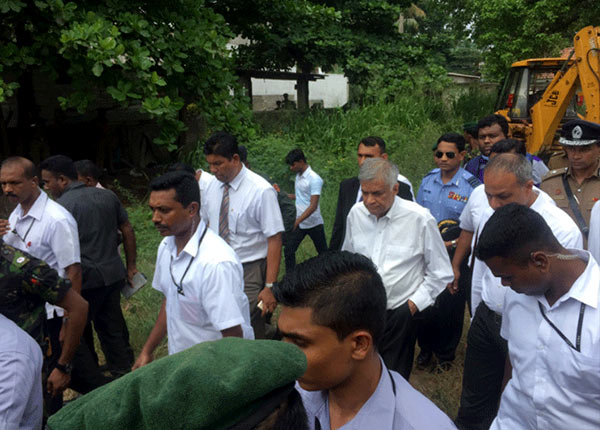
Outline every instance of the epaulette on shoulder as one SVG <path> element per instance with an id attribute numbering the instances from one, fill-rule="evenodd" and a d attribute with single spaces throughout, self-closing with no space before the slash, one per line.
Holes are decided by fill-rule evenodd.
<path id="1" fill-rule="evenodd" d="M 543 180 L 546 180 L 553 177 L 562 175 L 563 174 L 567 172 L 568 168 L 569 167 L 564 167 L 562 168 L 551 170 L 544 176 Z"/>
<path id="2" fill-rule="evenodd" d="M 2 244 L 2 249 L 0 253 L 5 260 L 19 268 L 20 268 L 27 264 L 30 260 L 24 253 L 17 249 L 9 245 Z"/>
<path id="3" fill-rule="evenodd" d="M 478 178 L 477 178 L 474 176 L 469 174 L 469 177 L 466 178 L 467 182 L 470 184 L 473 189 L 479 186 L 481 183 Z"/>
<path id="4" fill-rule="evenodd" d="M 437 174 L 437 172 L 438 174 L 440 170 L 439 168 L 435 168 L 433 169 L 426 174 L 425 177 L 426 177 Z"/>

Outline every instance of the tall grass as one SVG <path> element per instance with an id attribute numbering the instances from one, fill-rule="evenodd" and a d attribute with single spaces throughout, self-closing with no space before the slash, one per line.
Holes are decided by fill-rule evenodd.
<path id="1" fill-rule="evenodd" d="M 422 177 L 433 167 L 432 146 L 441 134 L 451 131 L 462 133 L 462 123 L 490 113 L 494 100 L 489 94 L 470 91 L 445 100 L 418 94 L 399 95 L 392 103 L 380 103 L 347 110 L 339 109 L 304 113 L 281 111 L 256 116 L 261 132 L 258 138 L 248 144 L 249 158 L 252 168 L 266 174 L 288 191 L 293 191 L 293 175 L 283 160 L 287 152 L 296 147 L 302 148 L 311 166 L 325 181 L 320 202 L 326 230 L 329 237 L 335 214 L 339 181 L 357 174 L 356 153 L 357 144 L 362 137 L 375 134 L 384 138 L 390 158 L 413 183 L 416 192 Z M 147 275 L 149 284 L 129 300 L 123 300 L 124 313 L 129 327 L 132 346 L 138 355 L 154 323 L 164 296 L 150 287 L 154 269 L 156 250 L 161 238 L 152 225 L 150 212 L 144 201 L 128 207 L 130 219 L 135 229 L 138 248 L 138 269 Z M 415 370 L 410 381 L 451 416 L 455 416 L 460 390 L 464 344 L 463 340 L 453 369 L 445 375 L 433 375 L 427 372 Z M 297 252 L 297 261 L 300 262 L 317 254 L 310 240 L 305 240 Z M 168 353 L 164 342 L 156 351 L 155 358 Z M 196 160 L 196 165 L 203 165 L 203 160 Z"/>

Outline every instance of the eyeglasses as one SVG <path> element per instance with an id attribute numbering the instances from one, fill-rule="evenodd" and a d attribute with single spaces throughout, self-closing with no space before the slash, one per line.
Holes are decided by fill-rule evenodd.
<path id="1" fill-rule="evenodd" d="M 434 156 L 437 158 L 442 158 L 444 154 L 445 154 L 448 159 L 452 159 L 455 158 L 456 154 L 455 152 L 446 152 L 438 151 L 434 153 Z"/>

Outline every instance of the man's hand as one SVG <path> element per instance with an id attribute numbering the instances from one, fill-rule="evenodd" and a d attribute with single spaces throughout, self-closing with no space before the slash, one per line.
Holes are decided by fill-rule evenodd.
<path id="1" fill-rule="evenodd" d="M 416 305 L 409 299 L 407 302 L 409 307 L 410 313 L 411 311 L 411 316 L 414 316 L 417 311 L 418 313 L 418 309 Z"/>
<path id="2" fill-rule="evenodd" d="M 71 378 L 69 374 L 63 372 L 55 368 L 50 374 L 47 381 L 47 391 L 54 397 L 62 394 L 67 387 L 69 383 Z"/>
<path id="3" fill-rule="evenodd" d="M 274 189 L 279 193 L 281 190 L 278 184 L 276 183 L 274 183 L 273 186 Z"/>
<path id="4" fill-rule="evenodd" d="M 2 236 L 10 232 L 10 225 L 7 219 L 0 219 L 0 236 Z"/>
<path id="5" fill-rule="evenodd" d="M 460 275 L 460 269 L 455 267 L 453 267 L 454 276 L 454 280 L 450 283 L 447 286 L 448 291 L 449 289 L 450 294 L 456 294 L 459 290 L 458 279 L 459 281 Z"/>
<path id="6" fill-rule="evenodd" d="M 270 288 L 266 287 L 258 294 L 258 302 L 263 301 L 263 307 L 261 315 L 264 316 L 267 312 L 272 313 L 275 309 L 277 305 L 277 302 Z"/>
<path id="7" fill-rule="evenodd" d="M 127 269 L 127 273 L 128 283 L 132 286 L 133 278 L 138 271 L 135 265 L 131 267 L 128 267 Z"/>
<path id="8" fill-rule="evenodd" d="M 142 351 L 136 360 L 133 366 L 132 367 L 132 371 L 133 371 L 148 364 L 152 362 L 154 358 L 152 353 L 147 353 L 143 351 Z"/>
<path id="9" fill-rule="evenodd" d="M 294 223 L 294 225 L 292 231 L 294 231 L 299 227 L 300 221 L 299 219 L 296 219 Z"/>

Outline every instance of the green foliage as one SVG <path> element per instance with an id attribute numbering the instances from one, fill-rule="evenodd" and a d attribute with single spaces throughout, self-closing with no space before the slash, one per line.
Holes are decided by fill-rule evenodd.
<path id="1" fill-rule="evenodd" d="M 71 91 L 59 97 L 60 106 L 85 112 L 94 98 L 95 91 L 105 91 L 123 106 L 133 104 L 159 122 L 161 132 L 155 143 L 168 145 L 169 149 L 175 149 L 174 141 L 185 128 L 180 116 L 181 109 L 193 103 L 197 113 L 205 122 L 208 128 L 228 128 L 241 135 L 245 134 L 250 118 L 247 98 L 230 93 L 242 94 L 233 71 L 234 65 L 225 46 L 232 36 L 222 17 L 203 5 L 203 0 L 181 0 L 174 2 L 109 1 L 103 2 L 82 1 L 77 3 L 58 0 L 38 0 L 34 2 L 0 1 L 0 9 L 5 26 L 0 51 L 0 71 L 3 76 L 16 76 L 25 71 L 40 70 L 54 80 L 67 74 L 71 84 Z M 14 82 L 9 84 L 0 81 L 0 101 L 14 89 Z"/>
<path id="2" fill-rule="evenodd" d="M 470 0 L 466 1 L 450 0 L 438 0 L 449 12 L 450 20 L 455 27 L 471 28 L 471 36 L 478 46 L 484 50 L 484 74 L 492 80 L 500 80 L 510 66 L 512 62 L 523 59 L 558 55 L 561 49 L 572 46 L 574 34 L 586 25 L 597 25 L 600 21 L 600 9 L 596 0 Z"/>

